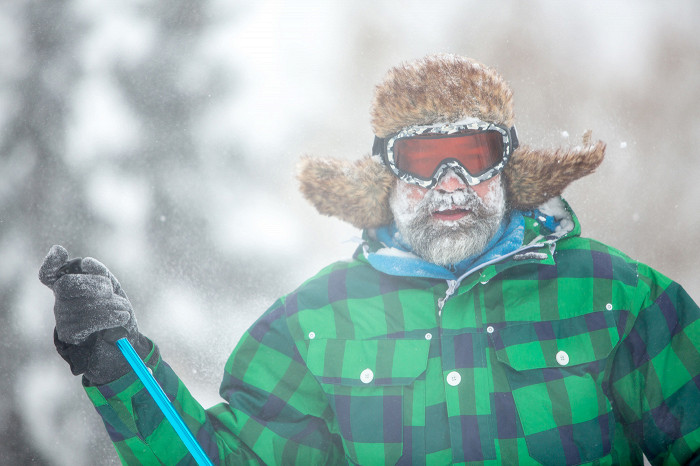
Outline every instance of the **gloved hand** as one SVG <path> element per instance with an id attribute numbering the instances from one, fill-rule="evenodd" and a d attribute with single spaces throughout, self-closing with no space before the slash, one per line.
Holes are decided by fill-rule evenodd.
<path id="1" fill-rule="evenodd" d="M 128 372 L 130 367 L 114 343 L 120 336 L 126 336 L 141 357 L 145 358 L 149 353 L 152 345 L 150 341 L 139 333 L 132 306 L 118 281 L 102 263 L 90 257 L 80 260 L 81 273 L 60 274 L 59 269 L 68 262 L 69 254 L 63 247 L 55 245 L 50 250 L 39 271 L 39 278 L 42 283 L 53 290 L 55 297 L 54 313 L 56 322 L 54 340 L 58 353 L 70 364 L 73 375 L 85 374 L 85 378 L 93 385 L 99 385 L 115 380 Z"/>

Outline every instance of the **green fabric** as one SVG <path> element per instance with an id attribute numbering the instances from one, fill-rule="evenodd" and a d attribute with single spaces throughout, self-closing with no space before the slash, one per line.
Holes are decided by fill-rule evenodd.
<path id="1" fill-rule="evenodd" d="M 699 458 L 700 440 L 700 310 L 679 285 L 650 268 L 601 243 L 580 237 L 578 222 L 569 234 L 556 239 L 529 218 L 525 239 L 542 243 L 537 255 L 515 255 L 465 276 L 448 300 L 444 300 L 449 284 L 444 281 L 390 276 L 376 271 L 364 260 L 361 247 L 353 261 L 333 263 L 290 294 L 279 300 L 246 332 L 227 363 L 220 392 L 225 402 L 206 410 L 197 403 L 171 369 L 159 358 L 147 362 L 210 457 L 220 464 L 538 464 L 642 464 L 642 451 L 655 464 L 685 464 Z M 192 459 L 133 373 L 110 384 L 85 389 L 104 421 L 122 460 L 129 464 L 193 464 Z"/>

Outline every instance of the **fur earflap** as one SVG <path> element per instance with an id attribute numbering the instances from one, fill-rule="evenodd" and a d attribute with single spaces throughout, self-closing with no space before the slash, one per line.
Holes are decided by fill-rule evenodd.
<path id="1" fill-rule="evenodd" d="M 499 74 L 492 69 L 471 59 L 452 55 L 434 55 L 409 63 L 405 63 L 391 69 L 381 83 L 376 87 L 371 110 L 371 122 L 376 136 L 385 137 L 407 126 L 459 121 L 464 118 L 471 117 L 494 123 L 502 124 L 508 127 L 513 126 L 514 116 L 511 89 Z"/>
<path id="2" fill-rule="evenodd" d="M 605 154 L 605 143 L 601 141 L 592 143 L 590 139 L 591 134 L 589 130 L 583 137 L 583 146 L 566 149 L 535 149 L 525 146 L 518 148 L 514 153 L 503 172 L 508 204 L 512 209 L 529 210 L 541 205 L 550 199 L 559 196 L 570 183 L 594 172 L 603 161 Z"/>
<path id="3" fill-rule="evenodd" d="M 300 190 L 306 199 L 313 204 L 321 214 L 333 216 L 345 221 L 360 229 L 378 227 L 390 223 L 393 217 L 389 204 L 389 194 L 396 181 L 395 177 L 380 163 L 367 156 L 355 161 L 321 158 L 302 157 L 298 166 L 298 178 L 300 182 Z"/>
<path id="4" fill-rule="evenodd" d="M 525 210 L 530 210 L 539 206 L 551 198 L 560 196 L 565 188 L 572 182 L 593 172 L 603 162 L 606 144 L 601 141 L 592 143 L 590 139 L 591 132 L 584 133 L 583 146 L 566 149 L 562 148 L 556 149 L 534 149 L 526 146 L 522 146 L 516 150 L 504 170 L 503 174 L 506 191 L 506 199 L 510 208 Z"/>

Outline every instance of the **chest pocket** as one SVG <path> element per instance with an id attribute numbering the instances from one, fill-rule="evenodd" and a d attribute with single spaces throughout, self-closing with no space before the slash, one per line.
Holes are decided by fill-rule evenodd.
<path id="1" fill-rule="evenodd" d="M 335 413 L 346 453 L 351 461 L 363 465 L 396 463 L 403 453 L 403 434 L 405 419 L 410 422 L 410 415 L 414 409 L 425 410 L 425 389 L 424 376 L 427 366 L 430 341 L 424 340 L 319 340 L 310 340 L 306 365 L 321 384 Z"/>
<path id="2" fill-rule="evenodd" d="M 610 452 L 615 421 L 610 403 L 602 388 L 608 358 L 620 339 L 617 327 L 617 311 L 601 311 L 568 319 L 510 325 L 491 334 L 492 343 L 508 380 L 530 455 L 543 464 L 579 464 L 601 458 Z"/>

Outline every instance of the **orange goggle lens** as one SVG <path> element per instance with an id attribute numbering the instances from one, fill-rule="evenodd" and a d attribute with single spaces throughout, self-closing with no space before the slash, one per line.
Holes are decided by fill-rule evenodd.
<path id="1" fill-rule="evenodd" d="M 503 136 L 498 131 L 483 131 L 479 132 L 442 135 L 415 136 L 396 140 L 393 147 L 394 159 L 397 169 L 423 179 L 430 179 L 438 168 L 446 161 L 451 160 L 459 162 L 472 176 L 476 177 L 482 174 L 502 161 L 504 157 Z"/>

